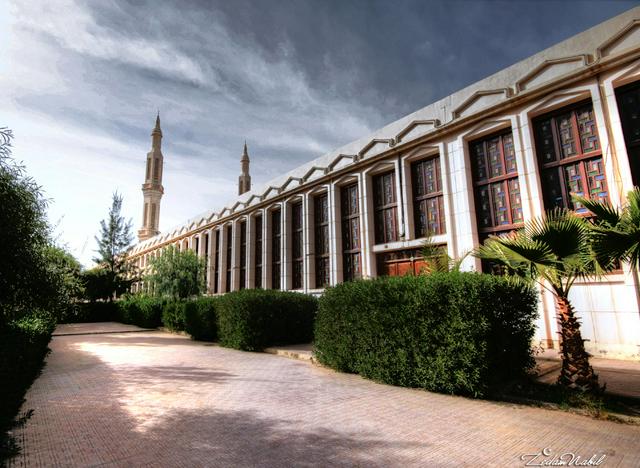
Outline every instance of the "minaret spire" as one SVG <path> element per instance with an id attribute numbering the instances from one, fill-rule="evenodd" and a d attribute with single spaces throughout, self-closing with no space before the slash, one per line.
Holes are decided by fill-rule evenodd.
<path id="1" fill-rule="evenodd" d="M 164 190 L 162 185 L 163 165 L 163 156 L 161 150 L 162 131 L 160 125 L 159 109 L 158 111 L 154 127 L 151 133 L 152 141 L 151 151 L 147 155 L 145 183 L 142 186 L 143 197 L 144 198 L 142 227 L 138 232 L 139 241 L 143 241 L 160 233 L 159 229 L 160 203 Z"/>
<path id="2" fill-rule="evenodd" d="M 251 178 L 249 172 L 249 168 L 250 160 L 249 158 L 246 139 L 244 143 L 243 153 L 240 160 L 241 164 L 241 174 L 239 177 L 238 188 L 238 192 L 240 196 L 251 189 Z"/>

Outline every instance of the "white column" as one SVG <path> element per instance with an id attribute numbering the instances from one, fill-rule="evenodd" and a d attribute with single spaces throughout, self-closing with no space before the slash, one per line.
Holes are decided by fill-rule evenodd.
<path id="1" fill-rule="evenodd" d="M 410 229 L 408 216 L 411 199 L 411 193 L 409 189 L 411 182 L 410 166 L 406 164 L 403 164 L 402 160 L 398 157 L 395 162 L 396 184 L 398 215 L 398 234 L 400 240 L 406 240 L 414 238 L 414 234 Z"/>
<path id="2" fill-rule="evenodd" d="M 313 210 L 311 205 L 313 200 L 309 193 L 304 193 L 302 204 L 303 215 L 302 219 L 303 225 L 303 290 L 307 292 L 314 287 L 313 277 L 314 263 L 313 232 Z"/>
<path id="3" fill-rule="evenodd" d="M 409 240 L 416 239 L 414 214 L 413 205 L 413 190 L 411 172 L 411 161 L 403 159 L 400 164 L 403 173 L 401 190 L 403 194 L 403 199 L 402 208 L 404 212 L 405 234 L 405 240 Z"/>
<path id="4" fill-rule="evenodd" d="M 619 108 L 617 104 L 617 99 L 613 82 L 614 77 L 608 77 L 603 84 L 604 90 L 600 92 L 602 101 L 602 107 L 607 109 L 608 122 L 604 123 L 610 131 L 610 140 L 611 148 L 604 152 L 605 165 L 609 153 L 613 153 L 612 163 L 614 171 L 615 177 L 606 181 L 611 185 L 615 185 L 617 191 L 621 196 L 625 197 L 628 192 L 633 189 L 633 184 L 631 171 L 628 154 L 621 121 Z M 620 204 L 624 200 L 613 198 L 610 201 L 615 205 Z M 609 172 L 606 177 L 610 177 Z M 605 149 L 603 145 L 600 146 Z"/>
<path id="5" fill-rule="evenodd" d="M 360 173 L 359 178 L 360 204 L 360 217 L 362 229 L 362 260 L 363 278 L 371 278 L 375 277 L 377 273 L 376 268 L 375 254 L 373 252 L 373 247 L 375 240 L 373 205 L 373 190 L 371 178 L 367 173 Z"/>
<path id="6" fill-rule="evenodd" d="M 446 149 L 446 146 L 443 142 L 438 144 L 443 197 L 444 212 L 446 231 L 447 252 L 450 257 L 456 258 L 457 254 L 456 231 L 455 223 L 453 221 L 454 218 L 451 197 L 451 176 L 449 160 Z"/>
<path id="7" fill-rule="evenodd" d="M 470 164 L 466 164 L 468 148 L 468 144 L 462 136 L 449 143 L 448 154 L 453 167 L 452 186 L 453 210 L 457 229 L 456 236 L 456 244 L 459 251 L 455 253 L 455 257 L 460 257 L 474 248 L 478 238 L 471 169 Z M 480 260 L 468 255 L 462 264 L 462 270 L 480 270 L 481 265 Z"/>
<path id="8" fill-rule="evenodd" d="M 531 129 L 525 112 L 523 115 L 512 117 L 512 133 L 514 141 L 514 148 L 518 173 L 518 179 L 520 187 L 520 193 L 524 220 L 527 221 L 534 217 L 539 216 L 545 211 L 542 202 L 540 180 L 537 169 L 537 163 L 535 153 L 533 147 L 533 142 Z"/>
<path id="9" fill-rule="evenodd" d="M 290 250 L 288 247 L 288 243 L 291 236 L 287 232 L 291 223 L 289 222 L 290 214 L 289 212 L 290 208 L 289 203 L 281 202 L 281 236 L 280 240 L 281 256 L 281 264 L 280 268 L 281 276 L 281 290 L 285 290 L 290 289 L 291 277 L 289 271 L 291 267 Z"/>
<path id="10" fill-rule="evenodd" d="M 246 245 L 247 250 L 246 257 L 246 272 L 247 276 L 246 281 L 246 286 L 249 290 L 255 288 L 255 241 L 256 237 L 255 226 L 255 217 L 256 213 L 255 212 L 248 215 L 246 227 L 247 231 L 246 239 L 247 241 Z"/>
<path id="11" fill-rule="evenodd" d="M 329 254 L 330 262 L 330 284 L 335 285 L 342 281 L 342 262 L 340 261 L 341 245 L 340 231 L 339 204 L 339 188 L 335 183 L 331 183 L 328 188 L 328 206 L 329 228 L 329 242 L 330 250 Z"/>
<path id="12" fill-rule="evenodd" d="M 270 211 L 266 209 L 262 209 L 262 228 L 263 232 L 262 241 L 262 289 L 269 289 L 271 286 L 271 261 L 270 263 L 271 255 L 271 215 Z"/>

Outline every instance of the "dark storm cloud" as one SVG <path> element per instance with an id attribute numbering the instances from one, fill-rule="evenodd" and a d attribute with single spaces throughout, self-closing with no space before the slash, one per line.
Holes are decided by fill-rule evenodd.
<path id="1" fill-rule="evenodd" d="M 48 99 L 26 97 L 24 102 L 36 106 L 55 105 L 66 109 L 65 117 L 85 126 L 96 126 L 108 110 L 120 110 L 102 130 L 144 145 L 153 108 L 160 107 L 171 131 L 168 148 L 185 149 L 178 141 L 185 138 L 197 143 L 183 157 L 209 159 L 213 152 L 221 160 L 235 161 L 243 140 L 247 137 L 254 153 L 269 161 L 286 159 L 288 169 L 417 109 L 632 6 L 635 2 L 545 2 L 313 1 L 279 1 L 137 2 L 124 1 L 90 2 L 84 5 L 92 21 L 82 33 L 99 38 L 91 47 L 101 48 L 106 37 L 114 51 L 75 49 L 50 30 L 51 42 L 64 50 L 65 69 L 77 72 L 65 78 L 72 83 L 73 99 L 63 93 Z M 87 110 L 86 103 L 97 103 L 97 108 Z M 344 126 L 344 118 L 352 118 L 351 125 Z"/>

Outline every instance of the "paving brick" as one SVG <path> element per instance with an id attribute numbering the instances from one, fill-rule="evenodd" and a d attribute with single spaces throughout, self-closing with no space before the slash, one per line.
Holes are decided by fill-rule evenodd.
<path id="1" fill-rule="evenodd" d="M 29 390 L 24 408 L 36 411 L 25 427 L 15 432 L 23 447 L 23 453 L 12 461 L 13 466 L 223 466 L 524 466 L 519 456 L 549 447 L 554 453 L 573 452 L 587 458 L 596 453 L 608 454 L 602 466 L 640 466 L 639 428 L 557 411 L 443 395 L 383 385 L 302 362 L 268 354 L 241 352 L 192 341 L 184 336 L 155 332 L 56 336 L 51 343 L 52 352 L 42 375 Z"/>

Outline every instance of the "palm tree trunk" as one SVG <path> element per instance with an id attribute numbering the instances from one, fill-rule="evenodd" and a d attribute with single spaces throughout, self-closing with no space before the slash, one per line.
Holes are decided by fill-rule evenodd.
<path id="1" fill-rule="evenodd" d="M 574 310 L 568 298 L 557 296 L 556 301 L 558 316 L 558 322 L 560 326 L 562 366 L 560 375 L 557 383 L 566 387 L 592 393 L 600 393 L 603 389 L 599 386 L 597 374 L 593 370 L 589 362 L 589 354 L 586 352 L 580 330 L 580 323 L 576 317 Z"/>

